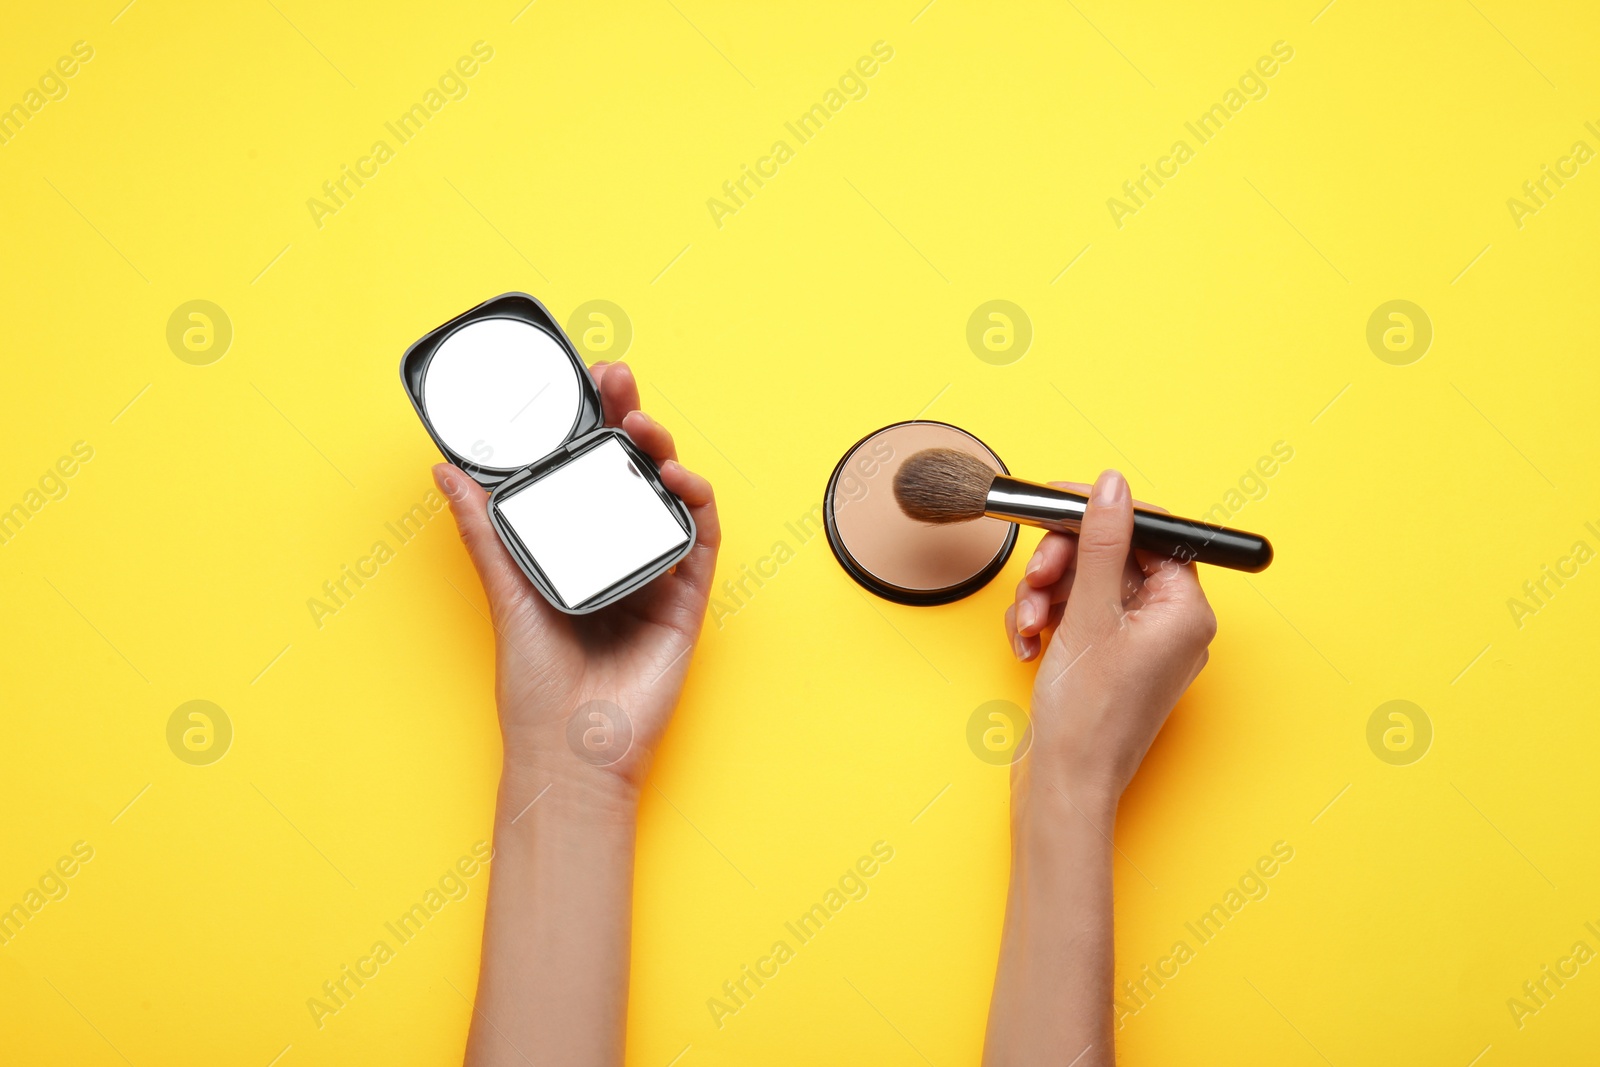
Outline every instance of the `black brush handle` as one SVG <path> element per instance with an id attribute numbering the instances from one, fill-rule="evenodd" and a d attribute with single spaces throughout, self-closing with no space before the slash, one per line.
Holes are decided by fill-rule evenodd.
<path id="1" fill-rule="evenodd" d="M 1164 554 L 1182 560 L 1190 560 L 1247 572 L 1263 571 L 1273 560 L 1273 548 L 1266 538 L 1253 533 L 1135 508 L 1133 542 L 1135 547 Z"/>
<path id="2" fill-rule="evenodd" d="M 1244 531 L 1136 508 L 1134 512 L 1133 547 L 1157 552 L 1185 561 L 1195 561 L 1247 572 L 1260 572 L 1273 561 L 1273 548 L 1266 538 Z M 1089 500 L 1083 494 L 1000 475 L 995 478 L 987 496 L 985 514 L 1056 531 L 1078 533 Z"/>

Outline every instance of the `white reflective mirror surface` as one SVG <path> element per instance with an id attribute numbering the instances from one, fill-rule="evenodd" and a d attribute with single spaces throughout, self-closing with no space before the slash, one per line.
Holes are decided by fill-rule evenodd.
<path id="1" fill-rule="evenodd" d="M 557 449 L 572 432 L 581 406 L 578 369 L 555 338 L 527 323 L 515 319 L 495 318 L 473 321 L 447 337 L 429 361 L 422 386 L 422 403 L 435 430 L 450 450 L 483 467 L 508 470 L 528 465 Z"/>
<path id="2" fill-rule="evenodd" d="M 641 473 L 617 440 L 609 439 L 526 486 L 497 500 L 497 508 L 568 606 L 577 607 L 647 566 L 653 561 L 686 545 L 689 533 Z"/>

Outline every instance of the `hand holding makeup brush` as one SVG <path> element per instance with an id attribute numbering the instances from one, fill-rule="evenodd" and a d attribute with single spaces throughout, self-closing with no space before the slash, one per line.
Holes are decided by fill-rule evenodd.
<path id="1" fill-rule="evenodd" d="M 1031 746 L 1012 771 L 1013 868 L 1007 915 L 985 1046 L 985 1067 L 1042 1063 L 1080 1056 L 1079 1067 L 1108 1067 L 1115 1062 L 1113 1030 L 1112 838 L 1118 802 L 1177 701 L 1205 665 L 1217 621 L 1200 588 L 1195 565 L 1133 547 L 1135 510 L 1128 485 L 1117 471 L 1106 471 L 1091 488 L 1055 483 L 1088 498 L 1079 533 L 1049 533 L 1041 540 L 1004 622 L 1018 659 L 1040 659 L 1031 697 Z M 1054 630 L 1041 656 L 1039 645 Z"/>
<path id="2" fill-rule="evenodd" d="M 1048 533 L 1037 546 L 1006 616 L 1006 628 L 1020 660 L 1038 658 L 1047 632 L 1053 630 L 1035 677 L 1033 751 L 1052 777 L 1065 777 L 1109 796 L 1120 797 L 1173 705 L 1205 665 L 1217 620 L 1200 586 L 1196 565 L 1130 546 L 1134 503 L 1121 473 L 1107 471 L 1090 487 L 1076 487 L 1090 497 L 1080 534 Z"/>

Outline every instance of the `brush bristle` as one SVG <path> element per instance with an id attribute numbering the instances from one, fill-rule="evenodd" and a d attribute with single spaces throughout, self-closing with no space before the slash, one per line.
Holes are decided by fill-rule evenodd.
<path id="1" fill-rule="evenodd" d="M 959 450 L 944 448 L 931 448 L 916 453 L 907 459 L 895 474 L 893 487 L 895 497 L 903 513 L 918 521 L 931 524 L 943 524 L 970 521 L 984 516 L 988 494 L 997 473 L 979 459 Z"/>

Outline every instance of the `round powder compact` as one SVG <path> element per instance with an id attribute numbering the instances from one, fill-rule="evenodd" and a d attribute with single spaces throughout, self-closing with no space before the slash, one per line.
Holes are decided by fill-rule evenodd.
<path id="1" fill-rule="evenodd" d="M 1017 540 L 1016 524 L 988 517 L 970 522 L 936 526 L 915 521 L 903 513 L 894 497 L 893 482 L 899 467 L 914 454 L 928 448 L 954 448 L 981 460 L 1000 474 L 1010 473 L 998 457 L 976 437 L 954 426 L 937 421 L 915 420 L 890 425 L 863 438 L 847 451 L 830 476 L 824 500 L 825 529 L 831 549 L 846 573 L 863 587 L 885 599 L 912 605 L 934 605 L 960 599 L 982 588 L 1003 568 Z"/>

